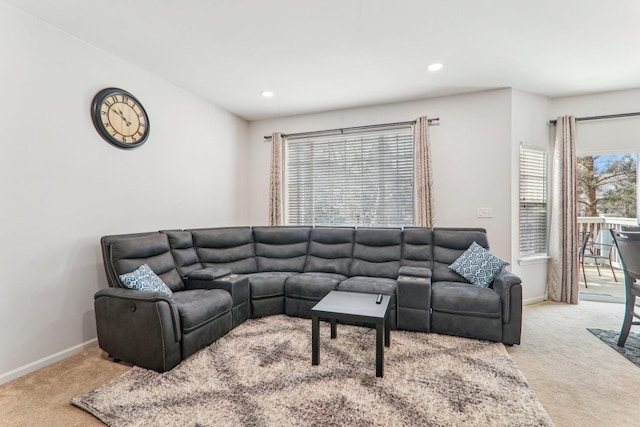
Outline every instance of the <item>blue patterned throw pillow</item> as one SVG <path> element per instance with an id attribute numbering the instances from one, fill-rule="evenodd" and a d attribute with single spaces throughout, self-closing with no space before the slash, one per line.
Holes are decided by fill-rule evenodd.
<path id="1" fill-rule="evenodd" d="M 488 287 L 494 279 L 497 274 L 505 267 L 509 265 L 509 263 L 492 254 L 474 241 L 470 247 L 452 264 L 448 267 L 466 279 L 471 283 L 483 287 Z"/>
<path id="2" fill-rule="evenodd" d="M 147 264 L 143 264 L 137 269 L 132 272 L 120 275 L 119 277 L 124 286 L 130 289 L 151 292 L 160 292 L 168 297 L 172 297 L 172 292 L 168 286 L 155 274 Z"/>

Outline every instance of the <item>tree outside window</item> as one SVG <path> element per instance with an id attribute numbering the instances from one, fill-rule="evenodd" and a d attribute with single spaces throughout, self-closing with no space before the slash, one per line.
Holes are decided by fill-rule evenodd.
<path id="1" fill-rule="evenodd" d="M 637 154 L 616 154 L 612 155 L 585 156 L 577 158 L 577 164 L 579 216 L 594 217 L 600 216 L 633 218 L 637 218 Z"/>

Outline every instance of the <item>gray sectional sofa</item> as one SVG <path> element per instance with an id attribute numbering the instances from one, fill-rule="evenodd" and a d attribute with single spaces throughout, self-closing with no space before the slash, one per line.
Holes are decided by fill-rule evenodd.
<path id="1" fill-rule="evenodd" d="M 477 228 L 433 228 L 267 227 L 225 227 L 106 236 L 101 239 L 103 257 L 109 288 L 95 293 L 95 310 L 99 344 L 111 357 L 162 372 L 171 369 L 182 360 L 219 338 L 247 319 L 283 313 L 298 317 L 310 317 L 310 309 L 331 290 L 386 294 L 391 296 L 390 316 L 392 328 L 454 335 L 502 342 L 509 345 L 520 343 L 522 303 L 521 280 L 515 275 L 503 269 L 488 288 L 472 285 L 448 267 L 475 242 L 488 249 L 486 230 Z M 173 292 L 171 298 L 156 292 L 125 289 L 117 276 L 132 271 L 146 263 Z"/>

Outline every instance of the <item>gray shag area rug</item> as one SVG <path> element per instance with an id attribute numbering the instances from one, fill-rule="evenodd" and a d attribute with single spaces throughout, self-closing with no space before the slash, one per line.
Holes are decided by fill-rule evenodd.
<path id="1" fill-rule="evenodd" d="M 620 347 L 616 344 L 620 335 L 619 331 L 597 329 L 593 328 L 588 328 L 586 329 L 621 354 L 637 366 L 640 367 L 640 334 L 631 332 L 629 334 L 624 347 Z"/>
<path id="2" fill-rule="evenodd" d="M 549 416 L 502 344 L 442 335 L 392 330 L 390 348 L 385 348 L 384 378 L 375 377 L 375 329 L 338 324 L 338 339 L 330 340 L 328 323 L 321 323 L 320 366 L 311 366 L 311 320 L 281 315 L 247 321 L 213 344 L 195 354 L 170 371 L 163 374 L 135 367 L 118 378 L 82 396 L 72 399 L 72 403 L 89 412 L 110 426 L 458 426 L 553 426 Z"/>

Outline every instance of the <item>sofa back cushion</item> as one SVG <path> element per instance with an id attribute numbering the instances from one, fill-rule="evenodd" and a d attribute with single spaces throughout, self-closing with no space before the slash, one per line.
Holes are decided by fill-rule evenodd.
<path id="1" fill-rule="evenodd" d="M 352 263 L 351 263 L 349 276 L 365 276 L 397 279 L 400 264 L 401 254 L 402 233 L 402 229 L 386 228 L 358 228 L 355 232 L 355 237 Z"/>
<path id="2" fill-rule="evenodd" d="M 250 227 L 225 227 L 219 228 L 195 229 L 189 230 L 193 238 L 194 246 L 200 262 L 205 268 L 229 268 L 233 273 L 244 274 L 257 272 L 257 266 L 255 258 L 255 251 L 252 231 Z"/>
<path id="3" fill-rule="evenodd" d="M 308 247 L 311 227 L 254 227 L 253 232 L 255 243 L 256 259 L 259 272 L 303 272 L 305 264 Z"/>
<path id="4" fill-rule="evenodd" d="M 178 271 L 183 278 L 192 272 L 203 268 L 202 264 L 199 262 L 195 248 L 193 244 L 193 239 L 191 233 L 187 231 L 177 230 L 163 230 L 162 233 L 167 235 L 172 254 Z"/>
<path id="5" fill-rule="evenodd" d="M 127 237 L 109 236 L 112 241 L 108 244 L 109 262 L 113 272 L 117 276 L 131 272 L 146 263 L 156 275 L 173 291 L 179 291 L 184 289 L 184 284 L 180 275 L 177 270 L 170 248 L 168 238 L 165 234 L 156 233 L 143 236 Z M 109 285 L 123 286 L 118 282 Z"/>
<path id="6" fill-rule="evenodd" d="M 432 282 L 440 281 L 461 282 L 468 283 L 467 280 L 450 269 L 449 266 L 461 256 L 471 245 L 474 241 L 485 249 L 489 249 L 488 241 L 485 229 L 479 228 L 434 228 L 433 233 L 434 256 Z"/>
<path id="7" fill-rule="evenodd" d="M 433 268 L 433 234 L 431 228 L 419 227 L 411 227 L 403 230 L 402 256 L 401 263 L 402 266 L 420 267 Z"/>
<path id="8" fill-rule="evenodd" d="M 321 272 L 342 274 L 348 277 L 352 256 L 355 229 L 351 227 L 317 227 L 311 230 L 309 248 L 304 270 L 306 272 Z"/>

